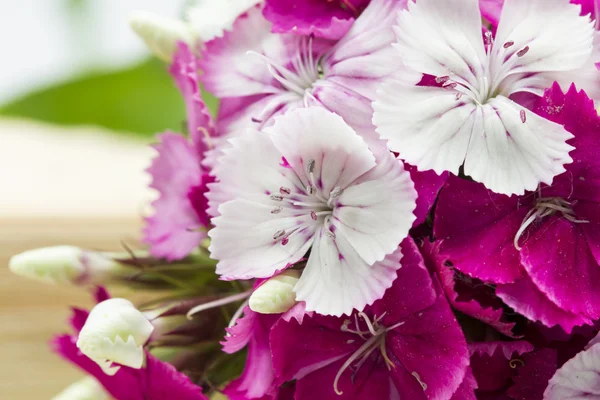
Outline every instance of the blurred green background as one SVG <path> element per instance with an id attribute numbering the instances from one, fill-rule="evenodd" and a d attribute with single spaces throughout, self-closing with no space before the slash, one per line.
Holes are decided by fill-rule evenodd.
<path id="1" fill-rule="evenodd" d="M 12 75 L 18 77 L 15 93 L 0 99 L 0 116 L 26 118 L 61 125 L 92 125 L 108 128 L 116 133 L 152 138 L 155 133 L 170 129 L 178 131 L 184 126 L 185 114 L 184 104 L 168 72 L 168 65 L 149 55 L 143 44 L 128 27 L 128 16 L 135 10 L 143 9 L 167 16 L 179 17 L 189 1 L 107 0 L 45 0 L 41 4 L 46 10 L 37 17 L 35 13 L 28 18 L 20 32 L 25 39 L 25 44 L 10 48 L 11 44 L 6 37 L 0 41 L 5 53 L 18 53 L 8 61 L 15 67 L 7 72 L 0 69 L 4 83 L 10 81 Z M 28 84 L 25 74 L 29 73 L 34 80 L 47 73 L 44 64 L 49 68 L 62 69 L 37 83 Z M 11 16 L 4 13 L 4 17 L 0 17 L 0 24 L 11 23 L 18 15 Z M 39 1 L 23 0 L 23 7 L 40 5 Z M 0 15 L 2 10 L 4 0 L 0 0 Z M 212 110 L 216 105 L 211 100 Z M 16 86 L 5 86 L 10 90 Z M 5 26 L 0 33 L 9 29 Z M 19 71 L 19 63 L 24 65 Z M 19 12 L 13 7 L 12 12 Z"/>

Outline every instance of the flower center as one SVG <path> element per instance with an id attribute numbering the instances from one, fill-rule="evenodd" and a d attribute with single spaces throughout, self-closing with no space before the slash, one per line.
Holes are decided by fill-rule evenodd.
<path id="1" fill-rule="evenodd" d="M 313 51 L 313 36 L 299 38 L 300 42 L 295 55 L 287 65 L 282 64 L 265 55 L 252 51 L 247 53 L 258 57 L 265 62 L 268 70 L 275 80 L 281 84 L 286 91 L 293 93 L 302 98 L 309 92 L 315 82 L 319 79 L 323 77 L 323 71 L 318 58 Z"/>
<path id="2" fill-rule="evenodd" d="M 571 203 L 562 198 L 556 197 L 541 197 L 536 200 L 535 205 L 525 216 L 521 225 L 514 238 L 514 245 L 517 250 L 521 250 L 521 246 L 519 244 L 520 239 L 529 226 L 535 222 L 541 220 L 546 217 L 551 216 L 557 213 L 561 213 L 564 218 L 574 223 L 588 223 L 590 221 L 577 219 L 572 207 Z"/>
<path id="3" fill-rule="evenodd" d="M 446 76 L 436 77 L 436 82 L 447 89 L 456 91 L 456 99 L 459 100 L 464 96 L 466 96 L 478 105 L 482 105 L 499 95 L 503 95 L 507 97 L 512 94 L 511 86 L 513 82 L 508 79 L 511 69 L 529 52 L 530 47 L 527 45 L 520 49 L 515 47 L 514 41 L 508 41 L 499 46 L 495 44 L 491 32 L 486 32 L 484 36 L 484 40 L 486 55 L 483 67 L 483 72 L 478 75 L 474 71 L 475 79 L 458 76 Z"/>
<path id="4" fill-rule="evenodd" d="M 370 356 L 378 348 L 389 371 L 396 366 L 388 357 L 385 343 L 386 333 L 404 324 L 404 322 L 400 322 L 389 327 L 383 326 L 380 322 L 387 313 L 384 313 L 378 317 L 375 317 L 373 321 L 363 312 L 359 312 L 358 314 L 354 314 L 354 321 L 345 320 L 341 327 L 341 331 L 355 334 L 365 341 L 346 361 L 340 368 L 337 373 L 333 384 L 335 393 L 339 395 L 344 393 L 338 389 L 339 380 L 346 369 L 353 366 L 353 371 L 352 380 L 354 378 L 364 363 L 368 360 Z M 363 329 L 360 324 L 359 317 L 363 319 L 366 326 L 367 330 Z M 354 328 L 349 327 L 354 323 Z"/>
<path id="5" fill-rule="evenodd" d="M 286 209 L 291 209 L 299 216 L 304 216 L 304 220 L 291 231 L 280 229 L 273 234 L 273 241 L 281 241 L 281 244 L 285 246 L 289 241 L 289 236 L 295 232 L 303 230 L 308 227 L 320 222 L 325 228 L 325 234 L 331 238 L 335 238 L 335 228 L 332 223 L 332 217 L 335 206 L 334 201 L 343 193 L 343 189 L 339 187 L 334 187 L 326 196 L 322 191 L 315 178 L 315 160 L 311 160 L 307 163 L 306 172 L 308 183 L 303 189 L 303 193 L 296 193 L 292 194 L 292 189 L 285 187 L 280 187 L 279 193 L 269 195 L 270 199 L 282 203 L 282 205 L 278 205 L 271 209 L 271 214 L 278 214 Z M 286 168 L 290 166 L 282 165 Z"/>

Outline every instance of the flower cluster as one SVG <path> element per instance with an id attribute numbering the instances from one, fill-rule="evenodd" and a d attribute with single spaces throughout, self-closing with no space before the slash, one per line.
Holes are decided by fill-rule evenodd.
<path id="1" fill-rule="evenodd" d="M 552 400 L 600 397 L 600 199 L 600 120 L 593 101 L 600 97 L 600 50 L 596 20 L 600 6 L 595 0 L 279 0 L 231 1 L 200 3 L 181 22 L 141 13 L 131 23 L 153 52 L 171 64 L 169 70 L 187 105 L 187 135 L 167 131 L 158 137 L 157 155 L 148 170 L 159 196 L 143 233 L 149 252 L 99 253 L 68 247 L 35 250 L 13 257 L 10 267 L 18 275 L 82 285 L 121 284 L 169 292 L 169 296 L 138 306 L 96 288 L 97 306 L 90 312 L 75 308 L 71 324 L 75 333 L 54 339 L 54 350 L 95 377 L 66 390 L 59 398 L 75 400 L 77 392 L 105 391 L 117 399 L 390 399 L 471 400 L 475 399 Z M 219 100 L 218 110 L 209 110 L 202 98 L 208 92 Z"/>

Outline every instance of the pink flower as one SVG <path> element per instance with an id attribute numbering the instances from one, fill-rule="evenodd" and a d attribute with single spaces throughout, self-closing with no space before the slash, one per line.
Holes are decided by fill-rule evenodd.
<path id="1" fill-rule="evenodd" d="M 150 354 L 146 353 L 146 365 L 141 369 L 135 369 L 128 367 L 121 367 L 117 373 L 113 376 L 106 375 L 98 365 L 79 351 L 76 346 L 77 336 L 62 335 L 53 339 L 52 345 L 55 352 L 87 373 L 93 376 L 101 383 L 108 393 L 117 400 L 162 400 L 167 399 L 190 400 L 207 400 L 207 397 L 203 395 L 200 387 L 193 384 L 188 377 L 179 372 L 172 366 L 159 360 Z"/>
<path id="2" fill-rule="evenodd" d="M 403 64 L 417 77 L 411 81 L 403 69 L 382 84 L 373 106 L 375 111 L 373 119 L 379 134 L 388 141 L 389 148 L 399 153 L 401 158 L 422 170 L 449 171 L 457 175 L 462 166 L 466 174 L 495 192 L 506 194 L 523 194 L 525 190 L 535 190 L 540 181 L 549 185 L 555 176 L 565 171 L 564 165 L 571 162 L 570 152 L 573 148 L 565 142 L 573 136 L 561 126 L 532 112 L 513 100 L 515 94 L 528 93 L 540 96 L 556 80 L 566 87 L 574 80 L 582 89 L 598 91 L 600 74 L 594 64 L 593 49 L 594 29 L 589 17 L 580 17 L 579 8 L 563 0 L 507 0 L 496 35 L 482 35 L 482 23 L 477 0 L 419 0 L 400 13 L 395 29 L 397 41 L 394 45 Z M 417 85 L 424 75 L 436 78 L 434 85 Z"/>
<path id="3" fill-rule="evenodd" d="M 160 196 L 153 204 L 155 214 L 147 219 L 144 231 L 144 241 L 150 245 L 150 251 L 152 255 L 172 260 L 183 258 L 195 249 L 207 236 L 208 218 L 206 214 L 207 201 L 204 195 L 207 189 L 207 184 L 213 180 L 201 165 L 205 151 L 209 149 L 210 139 L 214 134 L 213 120 L 200 96 L 197 77 L 198 71 L 197 60 L 185 44 L 181 43 L 170 70 L 185 100 L 188 119 L 187 123 L 191 141 L 179 134 L 167 132 L 159 136 L 160 143 L 154 146 L 158 153 L 158 157 L 154 159 L 148 171 L 152 177 L 151 187 L 157 190 Z"/>
<path id="4" fill-rule="evenodd" d="M 398 9 L 402 7 L 402 1 L 388 0 L 373 0 L 344 36 L 335 42 L 316 37 L 291 34 L 275 34 L 271 32 L 272 24 L 262 16 L 262 11 L 258 6 L 236 20 L 232 31 L 225 33 L 224 37 L 208 42 L 201 61 L 202 81 L 205 88 L 227 103 L 226 110 L 219 118 L 219 130 L 224 134 L 229 134 L 249 125 L 260 126 L 270 123 L 274 115 L 281 114 L 290 109 L 312 105 L 321 105 L 340 115 L 352 126 L 357 129 L 365 128 L 372 133 L 371 138 L 378 139 L 371 129 L 372 104 L 377 84 L 396 69 L 393 60 L 395 54 L 390 45 L 394 37 L 391 27 Z"/>
<path id="5" fill-rule="evenodd" d="M 459 388 L 467 375 L 468 353 L 464 337 L 442 293 L 437 290 L 412 239 L 407 239 L 402 245 L 405 263 L 398 271 L 398 277 L 382 299 L 363 312 L 340 318 L 316 315 L 305 318 L 303 322 L 279 320 L 271 330 L 271 346 L 275 371 L 278 382 L 296 379 L 296 400 L 313 399 L 317 393 L 319 399 L 360 399 L 364 398 L 383 399 L 407 398 L 413 400 L 426 399 L 450 399 Z"/>
<path id="6" fill-rule="evenodd" d="M 277 392 L 277 388 L 273 383 L 274 379 L 269 342 L 269 331 L 280 315 L 266 315 L 255 313 L 246 306 L 244 310 L 244 316 L 236 321 L 236 325 L 228 329 L 223 343 L 223 351 L 230 354 L 239 351 L 248 345 L 248 354 L 243 374 L 228 385 L 224 391 L 230 398 L 257 399 L 265 397 L 274 398 Z"/>
<path id="7" fill-rule="evenodd" d="M 306 302 L 306 310 L 333 315 L 350 314 L 353 309 L 361 310 L 367 305 L 380 298 L 395 278 L 400 256 L 394 253 L 401 241 L 406 238 L 414 219 L 416 193 L 409 175 L 390 152 L 370 149 L 362 138 L 337 115 L 318 107 L 293 110 L 277 118 L 273 126 L 262 132 L 250 131 L 234 140 L 214 171 L 218 181 L 209 188 L 210 214 L 219 216 L 211 220 L 215 227 L 209 232 L 211 257 L 218 259 L 217 272 L 224 279 L 267 278 L 301 260 L 310 251 L 305 269 L 295 287 L 296 300 Z"/>
<path id="8" fill-rule="evenodd" d="M 351 27 L 355 19 L 368 4 L 370 0 L 303 0 L 291 2 L 286 0 L 267 0 L 263 13 L 266 19 L 273 23 L 272 31 L 278 33 L 292 33 L 302 35 L 309 35 L 313 34 L 317 37 L 336 40 L 341 38 Z"/>
<path id="9" fill-rule="evenodd" d="M 571 88 L 565 95 L 556 84 L 551 90 L 547 91 L 536 110 L 540 115 L 565 127 L 574 137 L 571 143 L 576 149 L 572 152 L 573 161 L 564 173 L 554 179 L 551 186 L 541 185 L 538 191 L 519 197 L 498 195 L 487 190 L 480 184 L 452 177 L 441 192 L 436 211 L 434 227 L 435 237 L 441 241 L 440 251 L 459 270 L 469 275 L 497 285 L 496 294 L 508 305 L 531 320 L 540 321 L 548 326 L 559 325 L 569 333 L 574 326 L 590 323 L 600 317 L 600 293 L 595 285 L 600 279 L 600 235 L 597 227 L 600 222 L 600 182 L 597 172 L 600 168 L 596 134 L 600 129 L 600 121 L 593 104 L 584 93 Z"/>

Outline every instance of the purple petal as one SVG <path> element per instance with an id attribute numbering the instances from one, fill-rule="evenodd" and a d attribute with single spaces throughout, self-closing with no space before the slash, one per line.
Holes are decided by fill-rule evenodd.
<path id="1" fill-rule="evenodd" d="M 316 314 L 311 317 L 305 317 L 301 325 L 295 318 L 288 321 L 281 319 L 273 326 L 270 334 L 271 348 L 273 359 L 273 365 L 278 383 L 294 379 L 299 379 L 310 373 L 326 366 L 357 350 L 360 345 L 356 340 L 356 335 L 341 331 L 343 319 L 334 317 L 324 317 Z"/>
<path id="2" fill-rule="evenodd" d="M 600 149 L 597 144 L 597 133 L 600 129 L 600 118 L 597 113 L 593 102 L 584 91 L 577 92 L 575 86 L 571 86 L 567 93 L 563 94 L 558 84 L 554 84 L 551 89 L 547 90 L 536 106 L 535 112 L 541 116 L 564 126 L 567 131 L 573 134 L 574 138 L 568 142 L 576 148 L 569 155 L 574 159 L 571 164 L 566 165 L 566 172 L 555 178 L 550 187 L 543 187 L 543 193 L 544 197 L 555 196 L 562 197 L 568 200 L 588 201 L 600 204 L 600 176 L 597 172 L 600 168 Z"/>
<path id="3" fill-rule="evenodd" d="M 472 372 L 471 366 L 469 367 L 463 381 L 451 399 L 452 400 L 478 400 L 475 393 L 475 389 L 477 389 L 477 382 Z"/>
<path id="4" fill-rule="evenodd" d="M 524 275 L 521 279 L 511 284 L 498 285 L 496 289 L 496 294 L 509 306 L 532 321 L 539 321 L 549 327 L 556 325 L 560 325 L 566 332 L 570 333 L 575 326 L 587 324 L 591 324 L 592 321 L 582 316 L 568 312 L 560 308 L 549 300 L 537 287 L 531 280 L 528 275 Z"/>
<path id="5" fill-rule="evenodd" d="M 525 354 L 522 358 L 524 364 L 517 369 L 517 374 L 513 378 L 513 385 L 507 392 L 513 400 L 534 400 L 543 398 L 543 394 L 549 380 L 557 369 L 557 355 L 555 350 L 549 349 L 544 349 Z"/>
<path id="6" fill-rule="evenodd" d="M 479 0 L 479 5 L 482 16 L 484 18 L 491 24 L 494 30 L 498 25 L 500 18 L 504 0 Z"/>
<path id="7" fill-rule="evenodd" d="M 412 238 L 408 237 L 401 245 L 402 254 L 401 267 L 397 272 L 397 276 L 391 288 L 386 291 L 384 297 L 373 304 L 372 308 L 375 315 L 381 315 L 386 314 L 382 322 L 387 326 L 391 326 L 414 314 L 424 310 L 431 306 L 436 302 L 437 296 L 429 273 L 425 266 L 423 258 Z"/>
<path id="8" fill-rule="evenodd" d="M 511 360 L 534 350 L 534 346 L 525 341 L 517 341 L 515 342 L 489 342 L 473 343 L 469 344 L 469 349 L 471 353 L 471 366 L 478 385 L 479 390 L 486 392 L 493 392 L 502 390 L 508 387 L 512 382 L 512 377 L 516 374 L 515 365 L 511 364 Z"/>
<path id="9" fill-rule="evenodd" d="M 269 331 L 279 316 L 258 314 L 245 306 L 243 317 L 237 320 L 236 326 L 228 328 L 222 350 L 229 354 L 238 351 L 248 344 L 248 354 L 244 371 L 241 376 L 230 383 L 225 390 L 231 397 L 242 396 L 253 399 L 275 394 L 276 389 L 273 384 L 274 378 L 269 341 Z"/>
<path id="10" fill-rule="evenodd" d="M 85 324 L 89 314 L 87 310 L 76 307 L 72 307 L 72 313 L 68 319 L 69 325 L 73 328 L 76 333 L 79 333 Z"/>
<path id="11" fill-rule="evenodd" d="M 63 335 L 55 338 L 51 343 L 53 350 L 63 358 L 77 366 L 82 370 L 95 377 L 116 400 L 162 400 L 166 399 L 191 400 L 208 400 L 202 393 L 201 388 L 195 385 L 184 375 L 179 372 L 172 366 L 159 360 L 147 353 L 146 366 L 140 370 L 122 366 L 114 376 L 106 375 L 96 363 L 81 353 L 76 346 L 76 336 Z"/>
<path id="12" fill-rule="evenodd" d="M 522 199 L 515 196 L 509 197 L 491 192 L 483 184 L 465 180 L 451 175 L 440 194 L 435 213 L 434 234 L 437 240 L 441 240 L 440 252 L 459 270 L 476 278 L 497 283 L 512 282 L 522 275 L 519 254 L 514 245 L 514 238 L 528 210 Z"/>
<path id="13" fill-rule="evenodd" d="M 392 394 L 395 390 L 391 384 L 388 371 L 383 364 L 375 362 L 372 356 L 355 375 L 348 370 L 343 373 L 338 384 L 338 390 L 343 393 L 339 396 L 334 390 L 333 382 L 338 371 L 343 364 L 343 360 L 338 361 L 319 370 L 309 374 L 297 382 L 297 390 L 295 400 L 337 400 L 390 399 L 394 399 Z"/>
<path id="14" fill-rule="evenodd" d="M 405 398 L 414 399 L 422 398 L 424 393 L 428 399 L 436 400 L 441 399 L 449 399 L 460 386 L 466 374 L 469 363 L 469 354 L 463 333 L 454 316 L 444 296 L 440 295 L 434 305 L 423 311 L 412 315 L 404 319 L 404 324 L 388 333 L 386 339 L 389 354 L 393 354 L 403 368 L 397 367 L 390 371 L 399 393 Z"/>
<path id="15" fill-rule="evenodd" d="M 300 35 L 312 35 L 329 39 L 340 39 L 350 28 L 354 21 L 355 14 L 351 9 L 343 8 L 341 2 L 335 1 L 311 0 L 302 0 L 291 2 L 287 0 L 267 0 L 263 13 L 266 19 L 273 23 L 272 31 L 276 33 L 292 33 Z M 369 1 L 363 1 L 364 4 Z"/>
<path id="16" fill-rule="evenodd" d="M 197 200 L 199 191 L 204 187 L 209 178 L 200 165 L 201 159 L 195 146 L 188 141 L 184 136 L 170 132 L 159 135 L 160 143 L 154 146 L 158 153 L 158 157 L 154 159 L 148 171 L 152 177 L 151 187 L 159 191 L 160 197 L 152 203 L 156 213 L 146 220 L 146 226 L 144 230 L 144 241 L 150 245 L 150 250 L 152 255 L 172 260 L 183 258 L 196 248 L 207 235 L 203 228 L 202 221 L 206 222 L 205 212 L 199 214 L 193 206 L 201 204 Z"/>
<path id="17" fill-rule="evenodd" d="M 544 222 L 535 233 L 524 242 L 521 254 L 522 263 L 537 288 L 547 296 L 549 300 L 562 309 L 575 314 L 580 314 L 591 319 L 598 319 L 600 315 L 600 292 L 597 287 L 600 280 L 600 267 L 592 255 L 588 248 L 586 239 L 578 224 L 571 222 L 559 215 L 555 215 Z"/>
<path id="18" fill-rule="evenodd" d="M 188 132 L 201 155 L 209 148 L 208 138 L 214 136 L 214 124 L 211 116 L 201 96 L 198 79 L 199 68 L 197 59 L 187 45 L 183 42 L 179 42 L 177 51 L 169 71 L 173 77 L 183 97 L 186 107 Z"/>
<path id="19" fill-rule="evenodd" d="M 433 206 L 442 187 L 448 179 L 449 174 L 446 172 L 441 175 L 437 175 L 433 170 L 425 171 L 420 171 L 415 167 L 405 163 L 405 169 L 410 172 L 411 177 L 415 185 L 418 195 L 417 202 L 417 206 L 414 212 L 416 219 L 412 226 L 415 227 L 425 222 L 426 218 Z"/>
<path id="20" fill-rule="evenodd" d="M 514 337 L 512 330 L 516 323 L 504 322 L 503 304 L 493 293 L 489 292 L 489 286 L 482 283 L 476 284 L 471 284 L 472 278 L 465 277 L 461 280 L 458 279 L 458 273 L 451 268 L 445 265 L 445 258 L 440 256 L 438 252 L 439 245 L 426 242 L 423 245 L 423 251 L 427 265 L 435 271 L 442 287 L 452 307 L 461 312 L 485 323 L 496 329 L 499 332 L 510 337 Z M 486 289 L 483 294 L 481 288 Z"/>

